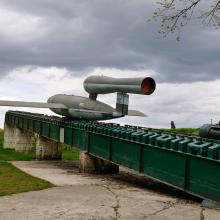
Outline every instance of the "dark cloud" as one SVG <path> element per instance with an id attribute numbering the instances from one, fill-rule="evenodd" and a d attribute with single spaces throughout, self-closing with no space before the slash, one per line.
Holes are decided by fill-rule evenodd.
<path id="1" fill-rule="evenodd" d="M 157 72 L 156 80 L 160 82 L 188 82 L 214 80 L 220 77 L 219 71 L 220 67 L 219 59 L 220 55 L 220 46 L 218 43 L 220 35 L 219 31 L 201 27 L 197 24 L 193 24 L 185 28 L 182 33 L 180 43 L 176 42 L 174 37 L 168 37 L 165 39 L 156 39 L 156 33 L 159 27 L 158 23 L 148 23 L 147 20 L 151 15 L 155 7 L 154 1 L 138 0 L 125 0 L 113 1 L 91 0 L 76 1 L 68 0 L 64 1 L 54 0 L 40 0 L 36 1 L 22 0 L 0 0 L 0 5 L 2 9 L 13 13 L 8 15 L 14 17 L 5 22 L 5 26 L 0 32 L 0 36 L 2 39 L 0 43 L 0 67 L 2 74 L 6 72 L 2 68 L 25 65 L 66 67 L 72 70 L 77 70 L 78 72 L 85 73 L 85 69 L 97 67 L 111 67 L 123 69 L 151 69 Z M 0 15 L 0 20 L 5 20 L 4 15 Z M 13 29 L 13 25 L 19 27 Z"/>

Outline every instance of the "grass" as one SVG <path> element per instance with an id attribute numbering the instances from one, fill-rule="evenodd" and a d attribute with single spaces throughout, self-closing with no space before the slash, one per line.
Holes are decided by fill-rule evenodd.
<path id="1" fill-rule="evenodd" d="M 17 152 L 13 149 L 5 149 L 0 147 L 0 161 L 25 161 L 34 160 L 36 157 L 35 152 Z"/>
<path id="2" fill-rule="evenodd" d="M 31 191 L 35 191 L 49 188 L 54 186 L 53 184 L 47 181 L 34 177 L 33 177 L 18 169 L 10 163 L 6 161 L 25 161 L 32 160 L 36 159 L 35 152 L 17 152 L 13 149 L 4 149 L 3 146 L 3 131 L 4 130 L 0 129 L 0 196 L 10 195 L 12 194 Z"/>
<path id="3" fill-rule="evenodd" d="M 18 169 L 7 161 L 25 161 L 34 160 L 36 157 L 35 152 L 17 152 L 13 149 L 7 149 L 3 148 L 3 141 L 4 133 L 2 129 L 0 129 L 0 196 L 10 195 L 12 194 L 31 191 L 35 191 L 49 188 L 54 186 L 53 184 L 47 181 L 34 177 L 33 177 Z M 79 157 L 79 151 L 71 147 L 63 146 L 63 151 L 62 160 L 77 160 Z"/>
<path id="4" fill-rule="evenodd" d="M 79 158 L 79 150 L 72 148 L 73 147 L 69 148 L 64 146 L 62 157 L 62 160 L 78 160 Z"/>
<path id="5" fill-rule="evenodd" d="M 0 196 L 10 195 L 13 194 L 22 192 L 35 191 L 49 188 L 54 186 L 53 184 L 47 181 L 37 178 L 31 176 L 23 172 L 15 167 L 11 164 L 6 161 L 25 161 L 32 160 L 36 159 L 35 152 L 30 152 L 26 153 L 22 152 L 17 152 L 13 149 L 3 149 L 1 145 L 0 147 Z M 69 149 L 64 149 L 62 157 L 63 160 L 77 160 L 79 157 L 79 151 L 71 148 Z M 1 134 L 0 136 L 0 141 L 1 139 Z"/>
<path id="6" fill-rule="evenodd" d="M 49 188 L 54 186 L 53 184 L 47 181 L 34 177 L 31 176 L 23 172 L 15 167 L 11 164 L 5 161 L 0 161 L 0 196 L 11 195 L 11 194 L 24 192 L 41 190 L 44 189 Z"/>
<path id="7" fill-rule="evenodd" d="M 199 133 L 199 129 L 197 128 L 179 128 L 175 129 L 159 129 L 162 131 L 171 133 L 175 133 L 189 135 L 198 135 Z"/>
<path id="8" fill-rule="evenodd" d="M 17 152 L 13 149 L 5 149 L 0 147 L 0 161 L 26 161 L 35 160 L 36 157 L 35 152 Z M 67 149 L 69 150 L 64 149 L 62 155 L 62 160 L 78 160 L 79 158 L 79 151 L 75 149 Z"/>

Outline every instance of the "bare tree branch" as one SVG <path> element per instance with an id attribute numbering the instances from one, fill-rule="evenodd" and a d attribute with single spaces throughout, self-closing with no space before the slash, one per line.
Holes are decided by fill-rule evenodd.
<path id="1" fill-rule="evenodd" d="M 152 17 L 155 20 L 160 20 L 161 23 L 161 27 L 158 33 L 165 38 L 169 33 L 181 32 L 179 31 L 186 25 L 194 18 L 200 19 L 204 25 L 214 26 L 216 28 L 220 28 L 220 0 L 160 0 L 157 3 L 159 7 L 157 9 L 154 13 Z M 207 3 L 213 4 L 204 9 L 199 11 L 199 7 L 202 3 L 207 5 Z M 195 8 L 198 11 L 196 11 L 200 13 L 195 13 Z"/>

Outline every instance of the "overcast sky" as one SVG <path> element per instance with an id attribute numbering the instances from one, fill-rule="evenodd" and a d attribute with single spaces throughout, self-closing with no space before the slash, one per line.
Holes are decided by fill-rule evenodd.
<path id="1" fill-rule="evenodd" d="M 40 0 L 36 1 L 24 0 L 0 0 L 0 99 L 32 101 L 46 101 L 49 96 L 58 93 L 64 93 L 88 96 L 83 90 L 82 81 L 87 75 L 100 74 L 118 77 L 153 76 L 157 83 L 157 88 L 154 94 L 150 96 L 130 95 L 130 107 L 144 112 L 149 116 L 145 118 L 127 117 L 116 121 L 123 123 L 138 124 L 150 127 L 169 127 L 171 119 L 175 121 L 177 127 L 198 127 L 202 124 L 209 122 L 212 118 L 216 123 L 220 118 L 220 46 L 219 42 L 220 36 L 220 31 L 210 27 L 204 27 L 196 21 L 184 29 L 181 34 L 181 41 L 177 42 L 173 36 L 157 39 L 157 32 L 159 28 L 159 24 L 155 22 L 147 22 L 156 6 L 155 1 L 143 0 L 120 0 L 116 1 L 104 0 L 83 0 L 79 1 L 67 0 L 63 1 L 57 0 Z M 99 99 L 115 106 L 115 94 L 105 96 L 99 96 Z M 4 111 L 11 108 L 0 107 L 0 126 L 3 126 Z M 50 110 L 28 109 L 21 110 L 51 114 Z"/>

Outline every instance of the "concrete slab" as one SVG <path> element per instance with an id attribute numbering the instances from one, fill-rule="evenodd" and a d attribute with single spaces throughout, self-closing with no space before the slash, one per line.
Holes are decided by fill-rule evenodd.
<path id="1" fill-rule="evenodd" d="M 20 169 L 33 176 L 41 178 L 47 180 L 57 186 L 67 186 L 80 185 L 84 185 L 99 184 L 101 181 L 101 179 L 93 178 L 93 176 L 83 175 L 85 174 L 80 174 L 78 170 L 78 161 L 69 163 L 71 162 L 51 161 L 52 162 L 44 161 L 14 161 L 13 164 L 14 165 Z"/>
<path id="2" fill-rule="evenodd" d="M 14 219 L 18 220 L 23 219 L 33 220 L 44 219 L 74 219 L 79 220 L 104 219 L 108 220 L 112 219 L 133 220 L 145 219 L 154 220 L 178 220 L 182 219 L 187 220 L 202 220 L 206 219 L 215 220 L 220 220 L 220 210 L 215 210 L 207 209 L 200 207 L 200 200 L 160 183 L 139 175 L 122 168 L 119 174 L 107 175 L 98 175 L 80 174 L 78 171 L 78 163 L 69 163 L 41 161 L 33 161 L 31 162 L 12 162 L 19 168 L 32 175 L 48 180 L 57 185 L 57 187 L 35 192 L 28 192 L 10 196 L 0 197 L 0 220 Z"/>

